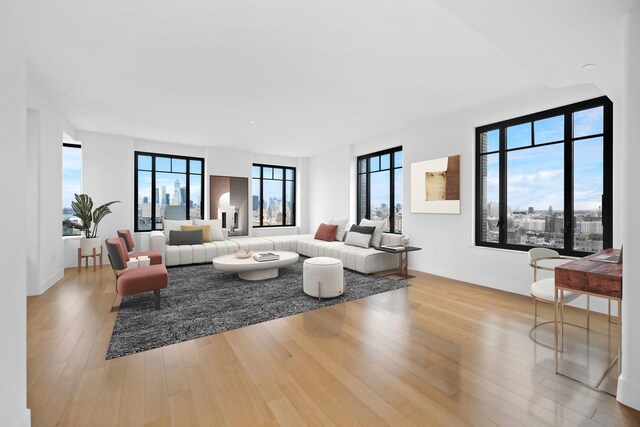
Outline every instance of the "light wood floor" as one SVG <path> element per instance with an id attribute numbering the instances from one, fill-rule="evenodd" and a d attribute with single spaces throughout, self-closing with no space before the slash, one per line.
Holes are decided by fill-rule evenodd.
<path id="1" fill-rule="evenodd" d="M 334 425 L 338 426 L 469 425 L 577 425 L 592 426 L 640 425 L 640 413 L 618 404 L 613 397 L 593 391 L 553 374 L 553 352 L 530 341 L 527 334 L 532 322 L 532 301 L 528 298 L 424 274 L 412 280 L 412 287 L 108 361 L 105 355 L 121 298 L 115 296 L 113 275 L 107 266 L 98 272 L 67 270 L 64 279 L 41 296 L 28 298 L 28 401 L 34 427 L 55 425 L 104 426 L 180 425 L 275 426 Z M 587 364 L 584 330 L 568 327 L 564 367 L 580 374 L 597 377 L 613 342 L 597 332 L 590 333 L 589 360 Z M 593 321 L 596 331 L 607 332 L 606 318 L 599 315 Z M 581 311 L 569 312 L 572 321 L 583 322 Z M 540 338 L 551 340 L 551 334 L 542 327 Z M 541 310 L 548 317 L 552 310 Z"/>

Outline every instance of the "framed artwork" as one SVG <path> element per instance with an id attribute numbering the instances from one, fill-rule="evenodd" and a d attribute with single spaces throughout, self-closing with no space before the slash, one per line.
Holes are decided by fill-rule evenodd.
<path id="1" fill-rule="evenodd" d="M 411 213 L 419 213 L 460 214 L 460 154 L 411 164 Z"/>

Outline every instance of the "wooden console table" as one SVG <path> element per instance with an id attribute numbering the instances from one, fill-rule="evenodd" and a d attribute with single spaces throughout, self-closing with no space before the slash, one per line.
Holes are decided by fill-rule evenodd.
<path id="1" fill-rule="evenodd" d="M 78 248 L 77 254 L 78 256 L 78 272 L 81 272 L 82 259 L 85 259 L 86 270 L 89 268 L 89 258 L 93 258 L 93 271 L 96 271 L 96 259 L 99 259 L 100 268 L 102 268 L 102 264 L 103 260 L 102 255 L 102 248 L 100 248 L 100 252 L 96 252 L 95 248 L 92 249 L 92 254 L 88 255 L 82 255 L 81 248 Z"/>
<path id="2" fill-rule="evenodd" d="M 617 264 L 595 261 L 591 260 L 595 257 L 603 254 L 614 255 L 619 255 L 621 251 L 614 249 L 608 249 L 601 252 L 557 266 L 555 270 L 555 316 L 554 341 L 555 373 L 569 378 L 597 391 L 609 393 L 598 388 L 617 361 L 620 370 L 622 352 L 621 348 L 622 326 L 621 318 L 622 303 L 622 264 Z M 558 363 L 558 317 L 559 311 L 564 309 L 564 291 L 576 292 L 616 301 L 618 305 L 618 348 L 617 357 L 611 362 L 606 370 L 594 385 L 588 384 L 559 372 Z M 562 311 L 559 318 L 564 318 Z"/>

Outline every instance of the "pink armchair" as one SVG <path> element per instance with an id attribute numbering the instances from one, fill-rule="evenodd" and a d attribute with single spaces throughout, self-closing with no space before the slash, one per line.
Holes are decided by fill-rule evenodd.
<path id="1" fill-rule="evenodd" d="M 142 256 L 148 256 L 150 259 L 150 264 L 153 265 L 158 264 L 162 264 L 162 253 L 155 251 L 143 251 L 133 252 L 134 248 L 134 244 L 132 236 L 129 230 L 125 229 L 122 229 L 117 231 L 118 236 L 123 239 L 126 247 L 127 252 L 129 252 L 129 258 L 132 258 Z"/>
<path id="2" fill-rule="evenodd" d="M 129 258 L 123 238 L 111 238 L 106 240 L 106 245 L 110 262 L 116 277 L 116 290 L 119 295 L 123 296 L 152 291 L 154 292 L 154 302 L 156 310 L 160 308 L 160 289 L 166 288 L 168 283 L 168 274 L 166 268 L 163 264 L 156 264 L 144 267 L 136 268 L 127 268 L 127 262 Z"/>

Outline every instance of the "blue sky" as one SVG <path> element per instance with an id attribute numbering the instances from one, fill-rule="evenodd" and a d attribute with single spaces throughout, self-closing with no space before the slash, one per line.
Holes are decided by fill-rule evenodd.
<path id="1" fill-rule="evenodd" d="M 74 195 L 82 193 L 82 150 L 77 148 L 63 147 L 63 186 L 62 190 L 63 200 L 63 207 L 71 208 L 71 202 L 75 200 Z"/>
<path id="2" fill-rule="evenodd" d="M 513 209 L 524 210 L 531 206 L 538 210 L 546 210 L 550 205 L 556 210 L 564 210 L 564 156 L 562 144 L 534 148 L 508 152 L 507 157 L 507 178 L 508 186 L 507 203 Z M 597 210 L 601 203 L 603 166 L 602 151 L 602 137 L 576 141 L 574 147 L 574 210 Z M 581 111 L 574 114 L 573 122 L 574 136 L 578 137 L 601 133 L 603 124 L 602 115 L 602 107 Z M 542 143 L 562 139 L 564 120 L 562 115 L 534 122 L 535 141 Z M 487 202 L 498 202 L 498 154 L 488 155 L 487 192 Z M 527 124 L 512 127 L 507 129 L 507 143 L 509 148 L 531 145 L 531 126 Z M 498 146 L 498 131 L 490 131 L 488 135 L 488 151 L 496 150 Z"/>

